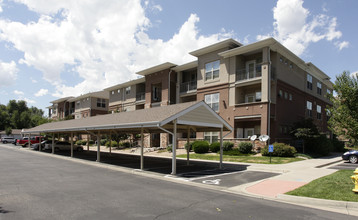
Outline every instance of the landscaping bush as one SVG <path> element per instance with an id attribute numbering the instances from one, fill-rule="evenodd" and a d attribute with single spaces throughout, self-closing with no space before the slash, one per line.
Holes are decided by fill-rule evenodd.
<path id="1" fill-rule="evenodd" d="M 244 153 L 240 152 L 238 148 L 234 148 L 234 149 L 227 151 L 223 151 L 223 155 L 234 156 L 239 156 L 248 155 L 246 154 L 242 154 Z"/>
<path id="2" fill-rule="evenodd" d="M 329 155 L 329 154 L 333 149 L 333 145 L 329 139 L 327 139 L 326 135 L 321 135 L 317 137 L 307 140 L 305 144 L 305 148 L 306 152 L 320 156 L 324 156 Z"/>
<path id="3" fill-rule="evenodd" d="M 331 142 L 333 145 L 333 151 L 336 152 L 344 152 L 346 151 L 344 142 L 340 141 L 335 137 L 334 137 Z"/>
<path id="4" fill-rule="evenodd" d="M 86 145 L 87 143 L 87 141 L 86 140 L 82 140 L 81 145 Z"/>
<path id="5" fill-rule="evenodd" d="M 106 144 L 107 140 L 108 139 L 101 139 L 100 141 L 100 145 L 103 146 Z"/>
<path id="6" fill-rule="evenodd" d="M 92 140 L 90 140 L 89 143 L 90 146 L 94 145 L 94 141 Z"/>
<path id="7" fill-rule="evenodd" d="M 233 146 L 234 148 L 234 143 L 233 142 L 225 141 L 223 143 L 223 151 L 228 151 L 232 150 Z"/>
<path id="8" fill-rule="evenodd" d="M 167 149 L 168 152 L 172 152 L 172 145 L 168 145 L 166 149 Z"/>
<path id="9" fill-rule="evenodd" d="M 251 153 L 251 152 L 253 148 L 253 147 L 252 143 L 248 142 L 240 142 L 238 148 L 239 151 L 244 154 L 247 154 Z"/>
<path id="10" fill-rule="evenodd" d="M 295 153 L 297 152 L 295 148 L 289 145 L 287 145 L 284 143 L 279 143 L 275 142 L 274 144 L 273 142 L 274 147 L 274 151 L 271 154 L 271 156 L 282 157 L 294 157 Z M 261 151 L 262 155 L 265 156 L 270 156 L 270 154 L 268 151 L 268 146 L 265 146 Z"/>
<path id="11" fill-rule="evenodd" d="M 206 141 L 195 141 L 194 143 L 193 141 L 192 147 L 194 152 L 200 154 L 204 153 L 208 153 L 209 149 L 209 143 Z"/>
<path id="12" fill-rule="evenodd" d="M 82 145 L 82 140 L 79 140 L 74 143 L 77 145 Z"/>
<path id="13" fill-rule="evenodd" d="M 214 143 L 210 144 L 209 148 L 211 152 L 216 153 L 219 151 L 220 151 L 220 142 L 212 142 Z"/>
<path id="14" fill-rule="evenodd" d="M 194 142 L 189 142 L 189 152 L 192 151 L 192 143 Z M 185 143 L 185 148 L 188 152 L 188 143 Z"/>
<path id="15" fill-rule="evenodd" d="M 119 142 L 118 145 L 119 148 L 130 148 L 131 146 L 129 142 Z"/>
<path id="16" fill-rule="evenodd" d="M 112 140 L 112 147 L 118 147 L 118 143 L 117 142 Z M 106 147 L 110 147 L 110 141 L 107 141 L 105 144 Z"/>

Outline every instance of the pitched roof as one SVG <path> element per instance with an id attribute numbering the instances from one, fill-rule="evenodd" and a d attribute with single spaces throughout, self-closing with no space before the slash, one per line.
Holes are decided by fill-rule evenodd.
<path id="1" fill-rule="evenodd" d="M 224 131 L 233 130 L 233 128 L 204 102 L 200 101 L 201 102 L 191 102 L 173 105 L 144 109 L 133 111 L 102 115 L 80 119 L 76 119 L 43 124 L 30 129 L 26 129 L 23 133 L 45 132 L 76 132 L 99 131 L 104 131 L 115 130 L 118 132 L 138 132 L 143 127 L 146 131 L 155 132 L 163 132 L 161 128 L 172 130 L 173 126 L 173 120 L 177 119 L 178 131 L 187 131 L 187 127 L 190 126 L 197 131 L 219 131 L 222 126 Z"/>
<path id="2" fill-rule="evenodd" d="M 72 102 L 83 99 L 84 98 L 91 97 L 98 98 L 109 99 L 109 95 L 108 91 L 96 91 L 98 92 L 93 92 L 84 94 L 70 99 L 68 101 Z"/>

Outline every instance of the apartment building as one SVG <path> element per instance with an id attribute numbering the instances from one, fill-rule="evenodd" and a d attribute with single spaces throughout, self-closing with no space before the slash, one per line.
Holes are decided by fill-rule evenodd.
<path id="1" fill-rule="evenodd" d="M 73 113 L 74 109 L 74 107 L 68 100 L 75 97 L 70 96 L 70 97 L 61 98 L 53 101 L 51 102 L 52 104 L 51 106 L 47 107 L 49 110 L 48 114 L 50 119 L 56 120 L 60 120 L 64 119 Z"/>
<path id="2" fill-rule="evenodd" d="M 331 104 L 326 95 L 333 92 L 333 85 L 328 76 L 312 63 L 304 61 L 274 39 L 270 38 L 247 45 L 243 45 L 232 39 L 227 40 L 190 52 L 197 60 L 185 64 L 179 65 L 168 62 L 137 72 L 142 78 L 120 84 L 104 89 L 108 99 L 108 109 L 111 113 L 164 106 L 179 103 L 203 100 L 212 108 L 236 130 L 225 137 L 236 142 L 246 139 L 250 136 L 268 134 L 271 142 L 277 141 L 286 142 L 292 138 L 289 134 L 290 129 L 294 123 L 307 118 L 312 118 L 321 132 L 329 134 L 327 123 L 328 118 L 326 108 Z M 168 134 L 160 133 L 146 137 L 146 146 L 160 146 L 164 147 L 171 143 L 171 139 Z M 188 135 L 193 138 L 205 139 L 211 142 L 218 140 L 220 134 L 216 132 L 199 132 L 191 131 L 191 133 L 178 135 L 184 138 Z M 76 113 L 80 101 L 86 102 L 85 97 L 66 99 L 69 104 L 66 109 L 71 109 L 71 102 L 76 101 Z M 80 114 L 79 118 L 93 115 Z"/>
<path id="3" fill-rule="evenodd" d="M 68 102 L 70 102 L 73 107 L 74 105 L 74 111 L 72 111 L 72 115 L 74 116 L 74 119 L 78 119 L 99 115 L 104 114 L 108 114 L 109 98 L 109 93 L 106 91 L 99 91 L 97 92 L 93 92 L 69 99 Z"/>

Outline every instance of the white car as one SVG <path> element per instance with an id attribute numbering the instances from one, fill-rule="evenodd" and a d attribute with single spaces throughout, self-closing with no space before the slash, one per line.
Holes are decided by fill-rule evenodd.
<path id="1" fill-rule="evenodd" d="M 15 137 L 2 137 L 1 139 L 2 143 L 6 144 L 7 143 L 13 143 L 15 139 L 13 138 Z"/>
<path id="2" fill-rule="evenodd" d="M 55 151 L 66 150 L 71 150 L 71 143 L 63 141 L 59 141 L 55 143 Z M 75 143 L 73 149 L 76 151 L 80 152 L 83 151 L 83 147 L 78 145 L 75 145 Z M 44 149 L 47 150 L 52 150 L 52 143 L 46 143 Z"/>

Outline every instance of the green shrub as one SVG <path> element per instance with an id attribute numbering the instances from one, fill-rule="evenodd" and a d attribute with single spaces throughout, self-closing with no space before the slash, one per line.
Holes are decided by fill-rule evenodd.
<path id="1" fill-rule="evenodd" d="M 232 150 L 233 146 L 234 148 L 234 143 L 233 142 L 225 141 L 223 143 L 223 151 L 228 151 Z"/>
<path id="2" fill-rule="evenodd" d="M 112 147 L 118 147 L 118 143 L 117 142 L 112 140 Z M 110 143 L 111 145 L 110 141 L 107 141 L 105 144 L 106 147 L 110 147 Z"/>
<path id="3" fill-rule="evenodd" d="M 271 154 L 271 156 L 282 157 L 294 157 L 295 153 L 297 152 L 295 148 L 289 145 L 287 145 L 283 143 L 279 143 L 275 142 L 274 144 L 273 142 L 274 147 L 274 151 Z M 265 156 L 270 156 L 270 154 L 268 151 L 268 146 L 265 146 L 261 151 L 262 155 Z"/>
<path id="4" fill-rule="evenodd" d="M 248 154 L 244 154 L 240 152 L 238 148 L 234 148 L 234 149 L 227 151 L 223 151 L 223 155 L 234 156 L 241 156 L 246 155 Z"/>
<path id="5" fill-rule="evenodd" d="M 209 148 L 211 152 L 215 153 L 219 151 L 220 151 L 220 142 L 212 142 L 214 143 L 210 144 Z"/>
<path id="6" fill-rule="evenodd" d="M 323 135 L 318 136 L 318 137 L 310 139 L 305 142 L 305 150 L 308 154 L 309 153 L 320 156 L 324 156 L 329 155 L 329 154 L 333 149 L 333 145 L 329 139 L 324 135 Z"/>
<path id="7" fill-rule="evenodd" d="M 86 140 L 82 140 L 81 145 L 86 145 L 87 143 L 87 141 Z"/>
<path id="8" fill-rule="evenodd" d="M 100 145 L 103 146 L 106 144 L 107 140 L 108 139 L 101 139 L 100 141 Z"/>
<path id="9" fill-rule="evenodd" d="M 79 140 L 74 143 L 77 145 L 82 145 L 82 140 Z"/>
<path id="10" fill-rule="evenodd" d="M 89 140 L 89 144 L 90 146 L 94 145 L 94 140 Z"/>
<path id="11" fill-rule="evenodd" d="M 247 154 L 251 153 L 251 152 L 253 148 L 253 147 L 252 143 L 248 142 L 240 142 L 238 148 L 239 151 L 244 154 Z"/>
<path id="12" fill-rule="evenodd" d="M 192 151 L 192 146 L 193 142 L 189 142 L 189 152 Z M 185 143 L 185 148 L 188 152 L 188 143 Z"/>
<path id="13" fill-rule="evenodd" d="M 172 145 L 168 145 L 166 149 L 168 152 L 172 152 Z"/>
<path id="14" fill-rule="evenodd" d="M 192 145 L 193 151 L 196 153 L 200 154 L 204 153 L 208 153 L 209 149 L 209 143 L 206 141 L 194 141 Z"/>
<path id="15" fill-rule="evenodd" d="M 344 142 L 340 141 L 336 138 L 334 137 L 332 141 L 331 142 L 333 145 L 333 151 L 336 152 L 344 152 L 346 151 Z"/>

